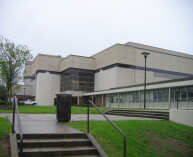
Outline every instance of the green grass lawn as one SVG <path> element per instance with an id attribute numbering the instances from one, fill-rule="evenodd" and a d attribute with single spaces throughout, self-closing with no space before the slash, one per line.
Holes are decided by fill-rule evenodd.
<path id="1" fill-rule="evenodd" d="M 44 114 L 55 114 L 56 112 L 56 106 L 19 106 L 19 111 L 20 113 L 24 113 L 39 114 L 37 113 Z M 72 106 L 71 111 L 72 109 L 71 113 L 74 114 L 86 114 L 87 112 L 87 107 L 84 107 Z M 90 113 L 93 114 L 99 114 L 99 113 L 94 107 L 90 107 Z M 116 108 L 113 108 L 100 107 L 100 109 L 104 112 L 108 110 L 109 109 L 116 109 Z M 13 111 L 11 110 L 4 110 L 0 109 L 0 113 L 10 113 Z M 129 109 L 127 108 L 117 108 L 117 109 Z M 135 109 L 131 108 L 134 110 L 140 110 L 138 109 L 140 108 Z M 141 110 L 143 110 L 143 109 L 139 109 Z M 149 110 L 148 108 L 147 110 Z"/>
<path id="2" fill-rule="evenodd" d="M 129 121 L 114 121 L 115 124 L 126 134 L 127 138 L 127 156 L 134 157 L 176 157 L 189 157 L 193 156 L 193 127 L 189 127 L 184 125 L 166 121 L 139 121 L 131 120 Z M 90 121 L 90 132 L 92 133 L 104 150 L 109 157 L 119 157 L 123 156 L 123 138 L 108 122 L 104 121 Z M 81 131 L 86 132 L 86 122 L 83 121 L 79 122 L 66 123 L 66 124 Z"/>
<path id="3" fill-rule="evenodd" d="M 9 144 L 8 140 L 8 136 L 11 131 L 11 126 L 9 120 L 6 118 L 1 118 L 0 116 L 0 156 L 8 156 L 9 152 L 8 146 Z"/>
<path id="4" fill-rule="evenodd" d="M 22 113 L 27 113 L 36 114 L 40 113 L 45 114 L 55 114 L 56 112 L 56 106 L 19 106 L 19 112 Z M 87 107 L 76 107 L 72 106 L 71 111 L 72 114 L 86 114 L 87 112 Z M 90 113 L 93 114 L 98 114 L 98 112 L 94 107 L 90 107 Z M 12 110 L 4 110 L 0 109 L 0 113 L 12 113 Z M 105 108 L 101 108 L 101 109 L 103 112 L 109 109 Z"/>

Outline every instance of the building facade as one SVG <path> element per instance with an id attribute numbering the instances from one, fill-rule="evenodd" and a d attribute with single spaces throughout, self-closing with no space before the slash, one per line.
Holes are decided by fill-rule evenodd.
<path id="1" fill-rule="evenodd" d="M 172 101 L 173 103 L 173 94 L 177 90 L 192 91 L 193 85 L 193 56 L 186 54 L 163 49 L 130 42 L 125 44 L 116 44 L 90 57 L 70 55 L 65 58 L 58 56 L 39 54 L 31 61 L 26 64 L 26 68 L 24 85 L 32 87 L 32 94 L 37 102 L 38 105 L 54 105 L 54 99 L 57 94 L 71 94 L 77 99 L 77 104 L 84 103 L 84 99 L 91 98 L 98 105 L 112 107 L 123 107 L 125 108 L 130 107 L 134 108 L 143 107 L 143 98 L 144 70 L 144 56 L 140 53 L 145 52 L 149 52 L 150 54 L 147 59 L 147 107 L 152 108 L 173 108 Z M 192 99 L 191 94 L 186 94 L 186 102 L 191 105 Z M 181 93 L 180 97 L 185 98 Z"/>

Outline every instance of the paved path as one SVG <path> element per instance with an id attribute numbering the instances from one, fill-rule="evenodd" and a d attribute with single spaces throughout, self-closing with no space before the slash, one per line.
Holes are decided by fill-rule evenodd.
<path id="1" fill-rule="evenodd" d="M 37 121 L 41 120 L 48 121 L 56 121 L 56 115 L 54 114 L 20 114 L 22 120 L 32 120 L 32 121 L 36 120 Z M 110 115 L 106 115 L 109 119 L 113 121 L 116 120 L 114 121 L 129 120 L 160 120 L 158 119 L 147 118 L 137 117 L 130 117 L 124 116 Z M 71 122 L 76 121 L 86 121 L 87 119 L 87 114 L 72 114 L 71 117 Z M 98 114 L 90 114 L 90 120 L 97 121 L 104 121 L 106 120 L 102 115 Z M 12 117 L 12 114 L 8 113 L 0 113 L 0 117 Z"/>
<path id="2" fill-rule="evenodd" d="M 80 131 L 74 129 L 68 126 L 61 122 L 57 122 L 55 114 L 20 114 L 21 118 L 23 133 L 34 133 L 32 134 L 41 133 L 80 133 Z M 118 120 L 116 121 L 124 120 L 159 120 L 157 119 L 145 118 L 135 117 L 115 116 L 113 115 L 107 115 L 110 120 Z M 86 121 L 87 119 L 87 115 L 85 114 L 72 114 L 71 117 L 71 122 L 76 121 Z M 96 114 L 90 114 L 90 120 L 95 121 L 104 121 L 105 119 L 102 115 Z M 8 117 L 12 122 L 12 114 L 8 113 L 0 113 L 0 117 Z M 18 127 L 16 124 L 16 131 L 18 134 Z M 17 119 L 15 122 L 17 123 Z"/>

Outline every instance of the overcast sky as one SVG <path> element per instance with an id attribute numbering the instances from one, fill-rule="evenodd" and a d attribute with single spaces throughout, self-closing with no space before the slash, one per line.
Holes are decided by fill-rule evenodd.
<path id="1" fill-rule="evenodd" d="M 0 0 L 0 35 L 12 40 L 17 44 L 26 44 L 34 56 L 41 53 L 56 55 L 60 55 L 64 57 L 70 54 L 85 56 L 91 56 L 117 43 L 123 44 L 129 42 L 134 42 L 190 54 L 193 54 L 193 0 Z"/>

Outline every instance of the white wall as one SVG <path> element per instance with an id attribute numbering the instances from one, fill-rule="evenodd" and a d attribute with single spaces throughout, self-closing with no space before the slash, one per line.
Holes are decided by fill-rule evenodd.
<path id="1" fill-rule="evenodd" d="M 95 73 L 95 78 L 94 91 L 105 90 L 107 89 L 116 87 L 117 69 L 118 68 L 111 68 L 113 69 L 104 70 L 106 71 L 100 70 L 100 72 Z"/>
<path id="2" fill-rule="evenodd" d="M 122 68 L 117 68 L 117 76 L 116 76 L 117 78 L 116 83 L 116 87 L 120 87 L 124 86 L 133 85 L 135 84 L 135 71 L 134 69 Z"/>
<path id="3" fill-rule="evenodd" d="M 37 105 L 44 106 L 49 106 L 54 105 L 54 98 L 56 98 L 56 95 L 54 94 L 59 94 L 60 92 L 60 75 L 52 74 L 51 75 L 48 71 L 47 73 L 38 73 L 36 77 L 37 81 L 36 82 L 36 99 Z"/>
<path id="4" fill-rule="evenodd" d="M 182 124 L 186 125 L 191 126 L 193 127 L 193 110 L 170 110 L 170 121 L 171 121 Z"/>
<path id="5" fill-rule="evenodd" d="M 37 79 L 31 81 L 31 82 L 33 89 L 33 96 L 36 96 L 36 80 Z"/>

